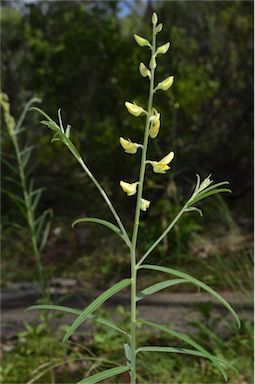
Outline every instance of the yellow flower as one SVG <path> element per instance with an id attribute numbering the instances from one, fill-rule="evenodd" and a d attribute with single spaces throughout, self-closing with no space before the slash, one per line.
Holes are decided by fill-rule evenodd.
<path id="1" fill-rule="evenodd" d="M 120 184 L 120 185 L 124 192 L 126 192 L 128 196 L 131 196 L 136 194 L 136 193 L 138 182 L 132 183 L 131 184 L 123 181 L 121 179 Z"/>
<path id="2" fill-rule="evenodd" d="M 129 140 L 129 139 L 127 140 L 122 137 L 120 137 L 120 143 L 123 148 L 127 154 L 128 153 L 130 154 L 134 154 L 136 153 L 138 148 L 140 147 L 144 147 L 140 144 L 134 143 Z"/>
<path id="3" fill-rule="evenodd" d="M 149 207 L 150 205 L 150 201 L 142 198 L 141 201 L 141 209 L 142 211 L 146 211 Z"/>
<path id="4" fill-rule="evenodd" d="M 151 125 L 149 130 L 149 134 L 151 138 L 155 138 L 158 135 L 160 127 L 160 115 L 154 107 L 153 109 L 153 115 L 151 119 Z"/>
<path id="5" fill-rule="evenodd" d="M 129 102 L 125 102 L 125 105 L 129 113 L 137 117 L 141 115 L 141 113 L 146 113 L 142 107 L 140 107 L 135 104 Z"/>
<path id="6" fill-rule="evenodd" d="M 168 164 L 173 160 L 174 156 L 174 152 L 172 150 L 170 153 L 158 162 L 156 161 L 147 161 L 147 163 L 151 164 L 155 173 L 158 173 L 165 174 L 167 170 L 171 169 L 170 168 Z"/>

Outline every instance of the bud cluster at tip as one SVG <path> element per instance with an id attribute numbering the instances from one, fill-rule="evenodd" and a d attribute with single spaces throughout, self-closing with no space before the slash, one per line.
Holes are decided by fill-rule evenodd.
<path id="1" fill-rule="evenodd" d="M 153 43 L 143 37 L 136 34 L 134 36 L 135 40 L 140 47 L 149 47 L 152 52 L 148 67 L 142 62 L 139 64 L 139 71 L 142 77 L 150 79 L 152 88 L 152 94 L 158 90 L 168 90 L 172 85 L 174 80 L 174 76 L 170 76 L 158 83 L 158 84 L 154 89 L 154 74 L 157 64 L 156 59 L 158 55 L 166 54 L 170 47 L 170 43 L 167 42 L 157 48 L 155 47 L 156 37 L 157 33 L 161 32 L 163 27 L 162 23 L 158 24 L 158 15 L 154 12 L 152 16 L 153 32 Z M 125 102 L 125 105 L 129 113 L 136 117 L 143 115 L 147 116 L 148 131 L 144 134 L 147 135 L 152 139 L 154 139 L 158 136 L 160 128 L 160 114 L 153 106 L 146 111 L 141 107 L 134 103 L 129 102 Z M 145 164 L 151 164 L 154 173 L 165 174 L 170 168 L 169 164 L 170 164 L 174 157 L 174 152 L 170 151 L 165 157 L 158 161 L 145 160 Z M 120 144 L 126 153 L 131 154 L 136 154 L 138 149 L 142 147 L 144 151 L 143 145 L 131 141 L 120 137 Z M 121 180 L 120 185 L 122 189 L 128 196 L 136 195 L 139 182 L 129 183 Z M 150 201 L 141 197 L 140 208 L 142 211 L 146 211 L 150 205 Z"/>

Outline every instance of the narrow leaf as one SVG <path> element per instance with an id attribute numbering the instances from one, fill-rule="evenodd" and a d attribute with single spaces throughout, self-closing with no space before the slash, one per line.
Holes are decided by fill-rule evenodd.
<path id="1" fill-rule="evenodd" d="M 141 322 L 141 323 L 155 328 L 167 333 L 176 338 L 183 341 L 192 346 L 199 352 L 201 353 L 213 363 L 221 372 L 226 380 L 227 379 L 226 374 L 223 368 L 224 366 L 224 368 L 228 366 L 232 366 L 229 364 L 224 360 L 213 355 L 207 351 L 201 346 L 193 340 L 187 335 L 170 329 L 165 326 L 160 325 L 152 322 L 141 320 L 138 321 Z"/>
<path id="2" fill-rule="evenodd" d="M 81 310 L 69 307 L 62 306 L 56 305 L 35 305 L 26 309 L 25 311 L 36 310 L 54 310 L 78 315 L 81 314 L 82 311 Z"/>
<path id="3" fill-rule="evenodd" d="M 41 252 L 44 248 L 47 242 L 51 226 L 51 221 L 48 221 L 44 229 L 42 238 L 41 243 L 39 247 L 39 248 Z"/>
<path id="4" fill-rule="evenodd" d="M 184 354 L 201 357 L 209 359 L 208 358 L 205 354 L 204 354 L 198 351 L 184 348 L 167 347 L 149 346 L 145 346 L 147 347 L 142 347 L 137 350 L 137 354 L 139 352 L 166 352 L 175 353 Z M 218 367 L 222 374 L 225 380 L 226 382 L 228 378 L 226 374 L 225 369 L 221 366 L 219 367 Z"/>
<path id="5" fill-rule="evenodd" d="M 185 208 L 185 212 L 192 212 L 192 211 L 196 212 L 202 217 L 203 215 L 202 210 L 196 207 L 187 207 L 189 208 Z"/>
<path id="6" fill-rule="evenodd" d="M 124 343 L 123 347 L 124 347 L 125 356 L 127 360 L 128 363 L 132 362 L 131 361 L 131 350 L 129 344 L 125 343 Z"/>
<path id="7" fill-rule="evenodd" d="M 113 224 L 105 220 L 92 217 L 93 218 L 88 218 L 84 217 L 76 220 L 72 223 L 72 227 L 74 227 L 76 224 L 84 222 L 88 222 L 97 223 L 105 226 L 109 228 L 119 235 L 122 236 L 121 232 L 119 228 Z"/>
<path id="8" fill-rule="evenodd" d="M 193 204 L 203 199 L 204 199 L 209 196 L 220 193 L 227 192 L 231 193 L 231 190 L 226 188 L 221 188 L 223 189 L 214 189 L 208 192 L 206 190 L 202 193 L 197 195 L 194 199 L 192 199 L 191 203 Z"/>
<path id="9" fill-rule="evenodd" d="M 174 275 L 184 279 L 188 282 L 197 286 L 203 289 L 209 293 L 213 296 L 226 307 L 235 319 L 239 328 L 241 324 L 238 316 L 230 304 L 221 296 L 215 291 L 207 285 L 199 280 L 183 272 L 178 271 L 174 269 L 169 268 L 155 265 L 140 265 L 139 269 L 143 268 L 144 269 L 149 269 Z"/>
<path id="10" fill-rule="evenodd" d="M 2 158 L 2 164 L 3 162 L 5 166 L 6 165 L 14 174 L 19 174 L 18 169 L 19 168 L 15 168 L 9 161 L 4 158 Z"/>
<path id="11" fill-rule="evenodd" d="M 67 331 L 63 339 L 63 342 L 66 342 L 69 338 L 74 332 L 88 317 L 90 315 L 99 307 L 112 296 L 121 290 L 129 285 L 130 285 L 131 281 L 130 279 L 123 279 L 123 280 L 115 284 L 115 285 L 108 289 L 94 300 L 93 302 L 88 305 L 76 319 Z"/>
<path id="12" fill-rule="evenodd" d="M 144 298 L 145 296 L 150 295 L 154 293 L 169 287 L 175 285 L 188 282 L 185 280 L 187 279 L 170 279 L 172 280 L 168 280 L 158 283 L 157 283 L 145 289 L 138 293 L 136 300 L 138 301 Z"/>
<path id="13" fill-rule="evenodd" d="M 198 351 L 184 348 L 167 347 L 153 346 L 144 346 L 146 347 L 141 347 L 136 351 L 137 353 L 142 352 L 168 352 L 185 354 L 197 356 L 201 357 L 205 357 L 207 358 L 204 354 Z"/>
<path id="14" fill-rule="evenodd" d="M 35 221 L 36 230 L 36 234 L 37 238 L 39 237 L 44 227 L 47 216 L 52 217 L 53 215 L 52 210 L 50 209 L 48 209 L 44 211 Z"/>
<path id="15" fill-rule="evenodd" d="M 63 306 L 55 305 L 35 305 L 30 307 L 25 311 L 34 310 L 54 310 L 67 313 L 79 315 L 83 312 L 82 311 L 78 309 Z M 110 321 L 102 318 L 95 315 L 90 315 L 88 318 L 95 321 L 100 324 L 105 325 L 125 335 L 125 336 L 129 336 L 128 333 Z"/>
<path id="16" fill-rule="evenodd" d="M 112 377 L 125 372 L 129 371 L 129 367 L 127 366 L 120 366 L 118 367 L 109 369 L 96 374 L 85 379 L 76 384 L 93 384 L 97 383 L 102 380 Z"/>
<path id="17" fill-rule="evenodd" d="M 35 191 L 34 191 L 30 194 L 30 198 L 32 198 L 34 195 L 34 198 L 32 202 L 32 210 L 35 211 L 35 209 L 36 209 L 41 197 L 43 190 L 44 189 L 39 189 Z"/>

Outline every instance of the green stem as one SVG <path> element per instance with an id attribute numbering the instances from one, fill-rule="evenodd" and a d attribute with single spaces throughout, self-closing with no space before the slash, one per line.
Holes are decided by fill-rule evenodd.
<path id="1" fill-rule="evenodd" d="M 127 244 L 130 248 L 131 244 L 129 237 L 121 220 L 113 206 L 106 193 L 97 180 L 91 172 L 84 162 L 81 157 L 78 157 L 76 153 L 72 151 L 73 154 L 81 166 L 92 181 L 95 185 L 104 199 L 106 203 L 113 215 L 121 231 L 125 238 Z"/>
<path id="2" fill-rule="evenodd" d="M 130 347 L 131 351 L 131 384 L 136 384 L 136 286 L 137 278 L 136 255 L 136 249 L 139 226 L 140 219 L 141 203 L 144 181 L 146 163 L 146 159 L 149 135 L 150 119 L 152 115 L 152 111 L 154 88 L 154 76 L 155 68 L 151 68 L 151 72 L 148 105 L 146 122 L 141 160 L 139 180 L 136 204 L 135 216 L 132 239 L 130 254 L 131 256 L 131 315 L 130 319 L 131 323 L 131 343 Z M 156 46 L 156 37 L 155 26 L 153 23 L 152 44 L 152 57 L 155 56 Z"/>
<path id="3" fill-rule="evenodd" d="M 185 211 L 185 210 L 187 206 L 188 202 L 187 202 L 174 219 L 169 225 L 166 229 L 161 235 L 152 245 L 149 249 L 139 261 L 137 265 L 138 268 L 153 250 L 163 239 L 174 226 L 179 219 Z"/>

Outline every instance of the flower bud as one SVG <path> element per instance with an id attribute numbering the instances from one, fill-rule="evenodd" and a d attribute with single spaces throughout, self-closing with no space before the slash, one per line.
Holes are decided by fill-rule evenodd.
<path id="1" fill-rule="evenodd" d="M 154 12 L 152 16 L 152 24 L 156 25 L 158 20 L 158 17 L 156 13 Z"/>
<path id="2" fill-rule="evenodd" d="M 134 37 L 138 45 L 142 47 L 144 46 L 148 46 L 151 47 L 151 45 L 148 40 L 136 34 L 134 34 Z"/>
<path id="3" fill-rule="evenodd" d="M 149 129 L 149 134 L 151 138 L 156 138 L 157 134 L 158 135 L 160 127 L 160 115 L 155 108 L 153 108 L 153 112 L 154 114 L 151 119 L 151 125 Z"/>
<path id="4" fill-rule="evenodd" d="M 149 207 L 150 205 L 150 201 L 142 198 L 141 201 L 141 209 L 142 211 L 146 211 Z"/>
<path id="5" fill-rule="evenodd" d="M 156 61 L 155 56 L 152 56 L 149 64 L 150 69 L 155 69 L 157 64 L 156 65 Z"/>
<path id="6" fill-rule="evenodd" d="M 168 42 L 158 48 L 156 54 L 165 54 L 168 50 L 170 46 L 170 43 Z"/>
<path id="7" fill-rule="evenodd" d="M 145 113 L 145 112 L 143 108 L 138 106 L 135 104 L 129 102 L 125 102 L 125 105 L 129 113 L 135 116 L 136 117 L 140 116 L 142 114 L 140 113 Z"/>
<path id="8" fill-rule="evenodd" d="M 156 28 L 156 33 L 158 33 L 162 31 L 163 25 L 161 22 Z"/>
<path id="9" fill-rule="evenodd" d="M 160 89 L 164 90 L 164 91 L 169 89 L 172 85 L 174 81 L 174 76 L 170 76 L 164 80 L 157 85 L 156 90 Z"/>
<path id="10" fill-rule="evenodd" d="M 128 153 L 130 154 L 134 154 L 136 153 L 138 148 L 141 147 L 141 148 L 144 147 L 140 144 L 134 143 L 129 140 L 127 140 L 122 137 L 120 137 L 120 143 L 123 148 L 127 154 Z"/>
<path id="11" fill-rule="evenodd" d="M 140 63 L 139 68 L 140 73 L 143 77 L 147 77 L 147 75 L 150 79 L 151 75 L 151 74 L 148 68 L 142 63 Z"/>
<path id="12" fill-rule="evenodd" d="M 121 179 L 120 184 L 120 185 L 124 192 L 129 196 L 135 195 L 136 193 L 138 182 L 132 183 L 131 184 L 123 181 Z"/>

